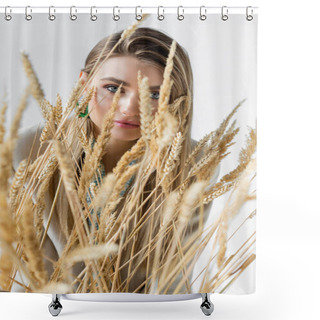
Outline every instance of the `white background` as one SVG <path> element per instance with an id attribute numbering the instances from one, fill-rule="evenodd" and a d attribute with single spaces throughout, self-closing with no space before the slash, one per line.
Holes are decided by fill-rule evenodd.
<path id="1" fill-rule="evenodd" d="M 152 6 L 162 5 L 167 6 L 198 6 L 202 5 L 213 6 L 238 6 L 259 5 L 258 48 L 258 173 L 257 188 L 258 192 L 257 207 L 257 292 L 251 295 L 210 295 L 215 305 L 215 310 L 211 317 L 215 319 L 247 319 L 271 320 L 319 319 L 318 301 L 319 301 L 320 270 L 319 255 L 320 236 L 318 230 L 320 224 L 318 199 L 319 188 L 318 183 L 320 176 L 318 167 L 319 157 L 317 150 L 319 102 L 320 49 L 318 32 L 320 28 L 319 13 L 319 4 L 315 1 L 280 1 L 269 0 L 262 3 L 255 1 L 203 1 L 199 4 L 194 1 L 168 1 L 152 2 Z M 199 308 L 201 299 L 187 301 L 152 303 L 107 303 L 70 301 L 62 300 L 63 309 L 59 317 L 71 319 L 164 319 L 201 319 L 205 317 Z M 1 319 L 42 319 L 51 318 L 47 308 L 52 295 L 11 293 L 0 295 Z M 113 2 L 97 1 L 88 3 L 88 0 L 80 1 L 15 1 L 0 5 L 63 6 L 72 5 L 89 6 L 93 5 L 144 6 L 151 5 L 150 1 L 118 1 Z"/>

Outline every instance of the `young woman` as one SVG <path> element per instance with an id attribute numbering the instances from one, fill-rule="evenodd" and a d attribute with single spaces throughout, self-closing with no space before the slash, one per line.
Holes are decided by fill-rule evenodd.
<path id="1" fill-rule="evenodd" d="M 80 78 L 85 88 L 83 97 L 92 86 L 96 86 L 96 92 L 89 102 L 85 114 L 71 116 L 69 130 L 73 146 L 80 146 L 75 128 L 83 127 L 88 138 L 93 137 L 93 143 L 97 140 L 101 131 L 105 114 L 110 110 L 113 98 L 118 88 L 122 84 L 120 96 L 115 114 L 113 127 L 101 160 L 98 174 L 92 182 L 98 184 L 104 176 L 113 171 L 121 157 L 137 143 L 141 135 L 139 88 L 137 79 L 139 70 L 142 77 L 148 77 L 150 90 L 153 115 L 157 112 L 159 105 L 159 95 L 164 76 L 164 72 L 172 43 L 173 39 L 164 33 L 151 28 L 137 28 L 130 36 L 119 42 L 122 31 L 113 34 L 100 40 L 92 49 L 86 59 L 84 68 L 80 71 Z M 169 99 L 172 113 L 177 120 L 178 129 L 184 137 L 178 166 L 174 173 L 174 180 L 172 188 L 180 185 L 187 173 L 178 174 L 196 143 L 191 137 L 191 128 L 193 108 L 193 79 L 191 66 L 187 52 L 176 42 L 176 47 L 171 75 L 173 82 Z M 63 185 L 60 185 L 59 192 L 50 217 L 50 212 L 59 183 L 60 174 L 57 169 L 50 182 L 50 188 L 45 196 L 46 208 L 44 212 L 44 227 L 51 221 L 43 246 L 44 251 L 48 259 L 45 263 L 49 276 L 53 270 L 52 262 L 57 260 L 61 255 L 73 228 L 74 222 L 64 191 Z M 146 261 L 141 261 L 143 255 L 139 254 L 130 268 L 132 273 L 135 265 L 139 266 L 133 276 L 121 290 L 127 292 L 148 292 L 145 280 L 147 279 Z M 15 167 L 23 159 L 28 157 L 28 146 L 32 144 L 34 137 L 36 142 L 35 151 L 39 145 L 39 132 L 35 126 L 21 132 L 15 155 Z M 151 233 L 150 226 L 147 222 L 138 234 L 138 238 L 124 249 L 121 258 L 121 265 L 129 260 L 133 249 L 137 252 L 142 249 L 142 239 Z M 81 174 L 81 169 L 85 159 L 85 151 L 80 147 L 73 147 L 79 178 Z M 190 220 L 184 242 L 195 232 L 200 218 L 194 215 Z M 140 183 L 134 177 L 128 181 L 127 187 L 120 196 L 125 196 L 118 207 L 120 212 L 126 195 L 133 186 Z M 154 189 L 156 172 L 153 172 L 145 186 L 147 195 Z M 128 277 L 128 265 L 119 271 L 122 282 Z M 79 262 L 74 268 L 74 276 L 78 275 L 85 265 Z M 171 293 L 175 290 L 175 286 L 183 275 L 182 273 L 165 293 Z M 205 207 L 204 222 L 207 218 L 211 207 L 212 202 Z M 180 293 L 190 293 L 190 287 L 187 283 L 181 289 Z M 214 184 L 217 179 L 219 171 L 219 166 L 209 184 Z M 21 291 L 21 287 L 15 284 L 13 291 Z M 155 201 L 155 197 L 151 197 L 148 203 L 150 205 Z M 87 196 L 87 203 L 91 203 L 89 190 Z M 111 51 L 112 53 L 106 61 L 105 58 Z M 98 67 L 98 72 L 93 73 L 93 69 Z M 189 103 L 182 97 L 189 97 Z M 187 282 L 192 278 L 190 273 Z"/>

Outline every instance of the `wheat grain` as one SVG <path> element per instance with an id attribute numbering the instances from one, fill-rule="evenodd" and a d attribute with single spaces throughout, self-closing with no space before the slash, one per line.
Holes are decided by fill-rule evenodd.
<path id="1" fill-rule="evenodd" d="M 0 146 L 3 143 L 5 134 L 5 123 L 6 119 L 5 114 L 8 107 L 7 101 L 6 103 L 4 100 L 0 113 Z"/>
<path id="2" fill-rule="evenodd" d="M 48 279 L 47 271 L 45 269 L 44 264 L 42 258 L 42 252 L 40 248 L 40 243 L 36 237 L 36 233 L 34 225 L 33 206 L 32 200 L 29 198 L 25 203 L 21 222 L 20 224 L 22 239 L 24 246 L 24 251 L 28 259 L 27 263 L 29 268 L 37 281 L 38 281 L 40 285 L 44 285 Z"/>
<path id="3" fill-rule="evenodd" d="M 139 81 L 140 103 L 140 107 L 141 111 L 140 118 L 140 124 L 141 134 L 146 143 L 147 146 L 149 142 L 151 137 L 151 123 L 153 119 L 153 115 L 152 104 L 150 96 L 149 84 L 148 79 L 149 78 L 145 77 L 141 80 L 141 85 Z"/>
<path id="4" fill-rule="evenodd" d="M 25 52 L 21 51 L 21 54 L 23 66 L 30 83 L 31 92 L 33 96 L 33 97 L 38 101 L 39 105 L 44 97 L 44 93 L 41 87 L 41 85 L 32 66 L 31 62 L 28 55 Z"/>

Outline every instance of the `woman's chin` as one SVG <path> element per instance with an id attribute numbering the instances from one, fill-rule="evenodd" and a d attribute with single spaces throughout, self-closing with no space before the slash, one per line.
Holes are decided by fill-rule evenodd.
<path id="1" fill-rule="evenodd" d="M 133 141 L 139 139 L 141 135 L 140 136 L 140 131 L 139 134 L 134 133 L 132 129 L 131 132 L 118 132 L 121 130 L 117 130 L 116 133 L 113 127 L 111 134 L 112 134 L 112 138 L 116 140 L 127 141 Z"/>

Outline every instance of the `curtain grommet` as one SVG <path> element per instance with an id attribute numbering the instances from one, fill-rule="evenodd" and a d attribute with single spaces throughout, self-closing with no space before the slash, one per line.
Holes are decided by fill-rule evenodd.
<path id="1" fill-rule="evenodd" d="M 55 20 L 56 18 L 56 16 L 55 15 L 51 13 L 51 10 L 52 8 L 54 13 L 55 11 L 54 6 L 50 6 L 49 9 L 49 15 L 48 19 L 51 21 Z"/>
<path id="2" fill-rule="evenodd" d="M 76 14 L 77 10 L 75 6 L 71 6 L 70 9 L 70 18 L 73 22 L 74 21 L 77 19 L 77 15 L 72 12 L 73 8 L 75 8 L 75 12 Z"/>
<path id="3" fill-rule="evenodd" d="M 205 19 L 206 21 L 207 15 L 206 17 L 207 8 L 206 10 L 205 6 L 201 6 L 200 9 L 200 18 L 199 16 L 200 20 L 204 21 Z M 204 15 L 202 12 L 202 8 L 204 8 Z"/>
<path id="4" fill-rule="evenodd" d="M 93 14 L 93 8 L 97 8 L 94 6 L 92 6 L 90 10 L 90 18 L 92 21 L 96 21 L 98 17 L 97 16 L 96 14 Z M 95 10 L 96 12 L 94 13 L 97 13 L 97 9 Z"/>
<path id="5" fill-rule="evenodd" d="M 142 10 L 141 6 L 136 6 L 135 8 L 135 12 L 136 20 L 140 21 L 142 18 Z M 140 14 L 137 14 L 137 9 L 140 8 Z"/>
<path id="6" fill-rule="evenodd" d="M 162 9 L 162 14 L 158 13 L 160 12 L 160 7 L 163 8 L 163 6 L 158 6 L 158 8 L 157 12 L 158 16 L 157 15 L 158 20 L 162 21 L 165 17 L 164 14 L 164 9 Z"/>
<path id="7" fill-rule="evenodd" d="M 32 19 L 32 15 L 28 13 L 28 8 L 30 8 L 30 13 L 32 13 L 32 10 L 30 6 L 26 6 L 25 9 L 25 18 L 28 22 L 29 21 Z"/>
<path id="8" fill-rule="evenodd" d="M 227 21 L 228 19 L 228 10 L 227 6 L 223 6 L 221 9 L 221 18 L 223 21 Z"/>
<path id="9" fill-rule="evenodd" d="M 246 9 L 246 20 L 248 21 L 252 21 L 253 19 L 253 10 L 251 6 L 248 6 Z M 249 8 L 251 8 L 251 14 L 249 14 Z"/>
<path id="10" fill-rule="evenodd" d="M 10 21 L 12 18 L 12 16 L 11 15 L 7 13 L 8 8 L 10 8 L 10 6 L 6 6 L 5 9 L 5 19 L 6 21 Z M 12 9 L 10 9 L 11 14 L 12 13 Z"/>
<path id="11" fill-rule="evenodd" d="M 120 18 L 119 14 L 120 12 L 119 8 L 118 10 L 118 14 L 115 14 L 115 8 L 118 8 L 118 6 L 114 6 L 116 7 L 113 7 L 113 20 L 118 21 Z"/>
<path id="12" fill-rule="evenodd" d="M 184 18 L 184 10 L 183 6 L 179 6 L 177 10 L 178 20 L 182 21 Z M 180 8 L 182 8 L 182 14 L 180 14 Z"/>

